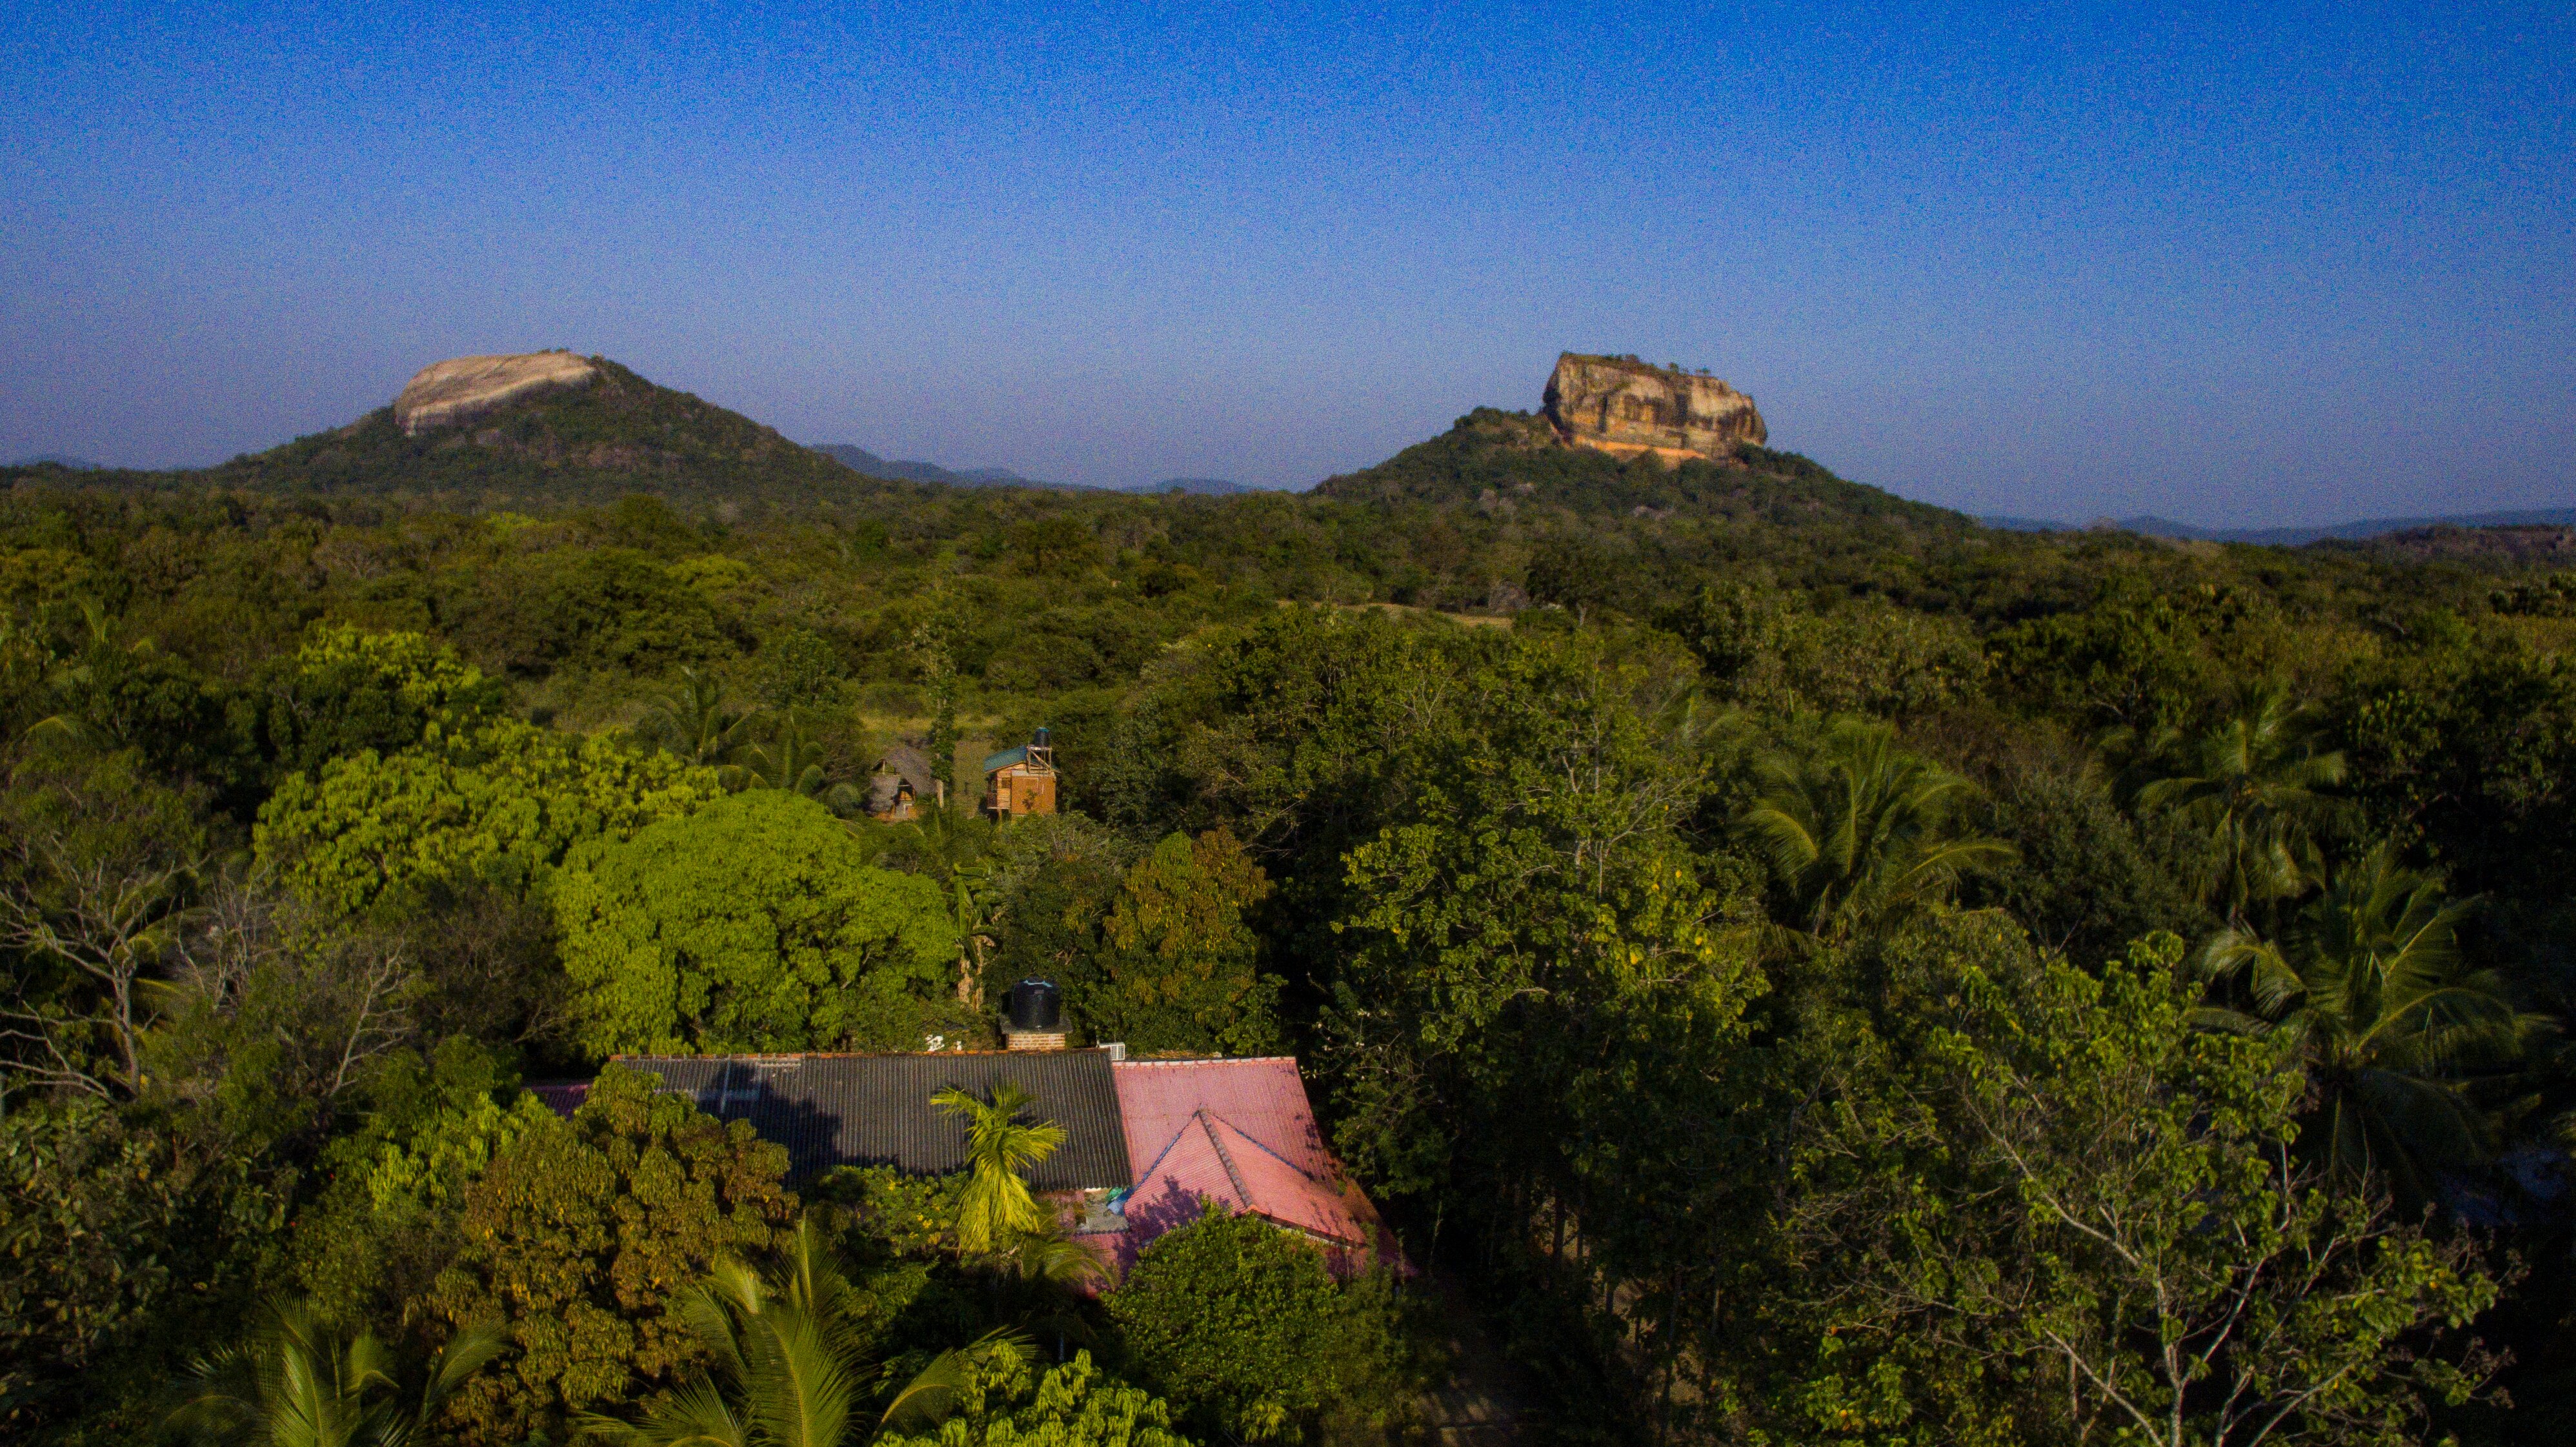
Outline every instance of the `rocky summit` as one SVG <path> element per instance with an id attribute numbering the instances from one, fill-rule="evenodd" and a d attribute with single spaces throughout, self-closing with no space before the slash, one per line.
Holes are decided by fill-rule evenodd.
<path id="1" fill-rule="evenodd" d="M 1768 431 L 1751 398 L 1706 373 L 1648 365 L 1632 357 L 1561 353 L 1544 393 L 1544 413 L 1564 443 L 1625 457 L 1651 451 L 1671 462 L 1728 457 L 1739 443 L 1764 444 Z"/>
<path id="2" fill-rule="evenodd" d="M 406 435 L 417 436 L 428 429 L 457 425 L 522 398 L 546 391 L 587 386 L 596 380 L 600 370 L 594 362 L 562 349 L 529 354 L 466 356 L 434 363 L 415 374 L 393 403 L 394 420 Z"/>

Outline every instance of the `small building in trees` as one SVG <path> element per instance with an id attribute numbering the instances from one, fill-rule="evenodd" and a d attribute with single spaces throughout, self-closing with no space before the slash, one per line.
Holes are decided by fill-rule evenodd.
<path id="1" fill-rule="evenodd" d="M 887 749 L 871 773 L 866 806 L 870 816 L 880 822 L 897 823 L 910 821 L 917 817 L 918 801 L 944 798 L 931 757 L 921 748 L 911 743 L 898 743 Z"/>
<path id="2" fill-rule="evenodd" d="M 1028 744 L 988 756 L 984 762 L 985 787 L 982 807 L 984 812 L 997 821 L 1034 814 L 1054 814 L 1058 807 L 1058 780 L 1048 728 L 1040 727 Z"/>

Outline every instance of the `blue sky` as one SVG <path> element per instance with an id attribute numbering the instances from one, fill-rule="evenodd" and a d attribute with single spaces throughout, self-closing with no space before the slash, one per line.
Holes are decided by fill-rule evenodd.
<path id="1" fill-rule="evenodd" d="M 1109 485 L 1187 473 L 1290 486 L 1378 460 L 1481 403 L 1529 408 L 1562 347 L 1708 366 L 1758 399 L 1776 441 L 1856 479 L 1968 510 L 2075 517 L 2140 512 L 2240 525 L 2576 502 L 2576 22 L 2569 7 L 1741 7 L 1174 7 L 48 4 L 4 0 L 0 42 L 0 458 L 50 451 L 136 465 L 200 464 L 351 419 L 440 356 L 560 345 L 604 354 L 809 440 Z"/>

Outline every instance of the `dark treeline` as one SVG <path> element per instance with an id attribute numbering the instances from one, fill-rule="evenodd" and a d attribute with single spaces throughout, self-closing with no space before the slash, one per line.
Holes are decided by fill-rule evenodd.
<path id="1" fill-rule="evenodd" d="M 1770 452 L 1674 469 L 1546 448 L 1521 417 L 1480 411 L 1452 433 L 1309 495 L 1205 499 L 734 479 L 582 506 L 547 500 L 528 469 L 463 459 L 411 492 L 381 481 L 416 445 L 385 428 L 189 480 L 17 471 L 0 497 L 0 959 L 10 971 L 0 1161 L 0 1419 L 25 1440 L 126 1441 L 155 1430 L 237 1433 L 264 1389 L 205 1385 L 283 1353 L 382 1353 L 401 1389 L 351 1397 L 444 1439 L 504 1443 L 652 1432 L 711 1402 L 753 1399 L 766 1301 L 839 1322 L 852 1440 L 1390 1440 L 1421 1432 L 1457 1313 L 1496 1344 L 1539 1440 L 1922 1443 L 2537 1441 L 2567 1430 L 2568 853 L 2576 833 L 2576 703 L 2563 577 L 2470 537 L 2287 550 L 1989 532 Z M 1334 1282 L 1301 1246 L 1221 1216 L 1176 1234 L 1096 1300 L 1039 1224 L 1005 1225 L 1009 1178 L 785 1180 L 777 1152 L 613 1072 L 569 1123 L 518 1089 L 628 1052 L 896 1049 L 993 1035 L 981 983 L 1035 972 L 1063 982 L 1076 1035 L 1158 1052 L 1297 1053 L 1335 1146 L 1426 1274 Z M 960 754 L 1053 726 L 1068 812 L 996 827 L 961 809 L 891 826 L 858 813 L 875 759 L 911 741 L 971 797 Z"/>

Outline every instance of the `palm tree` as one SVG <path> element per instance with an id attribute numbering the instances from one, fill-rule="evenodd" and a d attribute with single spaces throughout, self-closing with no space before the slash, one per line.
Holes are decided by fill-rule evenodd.
<path id="1" fill-rule="evenodd" d="M 2346 1181 L 2382 1178 L 2411 1203 L 2432 1199 L 2439 1173 L 2471 1165 L 2481 1154 L 2486 1130 L 2480 1113 L 2460 1090 L 2464 1073 L 2509 1065 L 2543 1021 L 2517 1010 L 2497 972 L 2469 968 L 2458 948 L 2458 926 L 2476 901 L 2445 901 L 2437 882 L 2399 866 L 2385 844 L 2333 876 L 2326 891 L 2304 908 L 2280 945 L 2237 930 L 2221 933 L 2205 949 L 2202 966 L 2213 980 L 2241 981 L 2249 1008 L 2204 1007 L 2204 1022 L 2244 1033 L 2287 1036 L 2303 1062 L 2314 1102 L 2310 1143 Z"/>
<path id="2" fill-rule="evenodd" d="M 865 1409 L 876 1392 L 868 1364 L 863 1301 L 809 1218 L 800 1221 L 776 1271 L 766 1276 L 735 1259 L 718 1260 L 707 1280 L 679 1297 L 677 1312 L 711 1357 L 710 1373 L 647 1405 L 634 1422 L 592 1413 L 581 1418 L 585 1434 L 629 1447 L 831 1447 L 866 1440 L 887 1426 L 916 1429 L 936 1423 L 980 1362 L 1000 1352 L 1031 1353 L 1025 1340 L 1001 1330 L 938 1357 L 894 1392 L 884 1411 L 871 1417 Z"/>
<path id="3" fill-rule="evenodd" d="M 396 1354 L 368 1330 L 352 1335 L 304 1302 L 277 1302 L 269 1307 L 269 1322 L 247 1343 L 198 1362 L 181 1388 L 182 1400 L 166 1423 L 172 1430 L 204 1441 L 234 1447 L 398 1447 L 424 1438 L 439 1407 L 471 1373 L 501 1351 L 506 1342 L 497 1328 L 469 1328 L 458 1333 L 428 1364 L 417 1386 L 407 1389 Z"/>
<path id="4" fill-rule="evenodd" d="M 2234 930 L 2244 931 L 2255 905 L 2297 896 L 2308 884 L 2309 826 L 2334 806 L 2322 791 L 2343 781 L 2346 766 L 2341 753 L 2316 751 L 2301 708 L 2277 682 L 2261 682 L 2242 688 L 2227 715 L 2174 749 L 2173 772 L 2146 785 L 2137 796 L 2141 808 L 2171 808 L 2205 829 L 2218 863 L 2213 889 Z"/>
<path id="5" fill-rule="evenodd" d="M 116 641 L 116 622 L 96 600 L 83 596 L 76 603 L 83 622 L 80 636 L 61 650 L 31 636 L 36 645 L 37 681 L 57 698 L 77 698 L 99 683 L 102 673 L 120 663 Z M 81 747 L 104 749 L 113 743 L 111 736 L 68 709 L 38 720 L 25 731 L 30 738 L 46 732 L 56 734 Z M 124 646 L 125 659 L 148 657 L 156 648 L 149 638 Z"/>
<path id="6" fill-rule="evenodd" d="M 1001 1263 L 1009 1273 L 1024 1283 L 1043 1288 L 1074 1288 L 1104 1277 L 1103 1259 L 1074 1236 L 1052 1213 L 1046 1213 L 1038 1228 L 1021 1233 L 1007 1249 Z"/>
<path id="7" fill-rule="evenodd" d="M 1049 1212 L 1035 1198 L 1021 1173 L 1050 1156 L 1067 1137 L 1063 1128 L 1050 1123 L 1024 1124 L 1018 1118 L 1034 1099 L 1014 1082 L 997 1084 L 989 1104 L 957 1086 L 944 1089 L 932 1097 L 935 1106 L 966 1121 L 971 1175 L 959 1199 L 958 1238 L 962 1251 L 997 1255 L 1009 1251 L 1024 1238 L 1043 1233 L 1050 1222 Z"/>
<path id="8" fill-rule="evenodd" d="M 720 768 L 731 765 L 744 746 L 754 715 L 727 707 L 722 680 L 683 667 L 678 687 L 648 700 L 646 716 L 639 732 L 665 750 L 689 762 Z"/>
<path id="9" fill-rule="evenodd" d="M 1764 859 L 1791 897 L 1789 931 L 1804 941 L 1831 945 L 1891 929 L 1921 906 L 1946 897 L 1963 873 L 2012 857 L 2008 845 L 1953 833 L 1953 812 L 1970 790 L 1969 782 L 1895 746 L 1889 727 L 1849 720 L 1833 727 L 1817 753 L 1805 758 L 1773 757 L 1759 766 L 1756 803 L 1738 820 L 1738 831 Z"/>
<path id="10" fill-rule="evenodd" d="M 739 770 L 743 788 L 776 788 L 812 798 L 843 815 L 857 812 L 864 802 L 861 792 L 850 784 L 830 782 L 822 763 L 824 751 L 807 733 L 802 719 L 792 710 L 780 716 L 768 742 L 743 750 L 748 765 Z"/>

